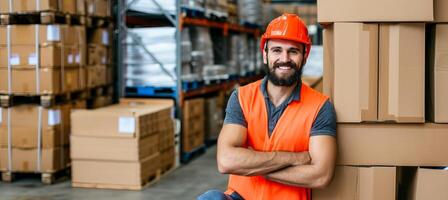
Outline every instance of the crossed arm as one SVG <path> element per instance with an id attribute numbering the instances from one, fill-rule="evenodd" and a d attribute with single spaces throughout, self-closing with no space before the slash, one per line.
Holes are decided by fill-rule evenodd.
<path id="1" fill-rule="evenodd" d="M 221 173 L 248 176 L 255 176 L 259 175 L 273 181 L 285 184 L 310 188 L 322 188 L 329 184 L 332 178 L 334 169 L 336 154 L 336 139 L 332 136 L 314 136 L 310 138 L 309 152 L 283 152 L 279 151 L 271 152 L 261 152 L 242 147 L 247 138 L 247 129 L 243 126 L 231 124 L 226 124 L 221 131 L 218 141 L 218 151 L 217 156 L 218 164 L 218 168 Z"/>

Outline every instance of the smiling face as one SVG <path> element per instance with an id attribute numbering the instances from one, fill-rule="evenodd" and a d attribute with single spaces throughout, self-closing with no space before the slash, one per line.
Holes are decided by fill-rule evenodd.
<path id="1" fill-rule="evenodd" d="M 279 86 L 291 86 L 298 82 L 301 76 L 303 63 L 303 56 L 305 52 L 305 47 L 303 44 L 287 40 L 277 39 L 272 39 L 267 42 L 267 46 L 263 54 L 264 64 L 267 64 L 268 68 L 267 72 L 268 78 L 274 85 Z"/>

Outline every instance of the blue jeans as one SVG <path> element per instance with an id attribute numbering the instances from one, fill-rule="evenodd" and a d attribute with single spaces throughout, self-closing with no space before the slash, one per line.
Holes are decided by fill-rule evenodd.
<path id="1" fill-rule="evenodd" d="M 210 190 L 200 195 L 197 199 L 198 200 L 244 200 L 239 194 L 235 192 L 230 195 L 228 195 L 218 190 Z"/>

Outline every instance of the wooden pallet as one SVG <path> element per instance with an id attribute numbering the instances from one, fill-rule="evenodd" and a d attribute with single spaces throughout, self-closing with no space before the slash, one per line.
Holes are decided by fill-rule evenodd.
<path id="1" fill-rule="evenodd" d="M 85 25 L 87 21 L 87 17 L 80 15 L 75 15 L 67 14 L 59 12 L 51 11 L 44 11 L 40 12 L 18 13 L 0 14 L 0 25 L 25 24 L 59 24 L 80 25 Z"/>
<path id="2" fill-rule="evenodd" d="M 86 18 L 86 26 L 90 28 L 110 27 L 113 23 L 112 18 L 110 17 L 102 17 L 90 16 Z"/>
<path id="3" fill-rule="evenodd" d="M 87 188 L 104 189 L 125 190 L 137 190 L 135 191 L 141 190 L 154 184 L 161 180 L 162 177 L 167 175 L 174 171 L 174 165 L 172 165 L 172 166 L 161 169 L 161 168 L 155 171 L 153 175 L 149 176 L 147 179 L 143 179 L 141 185 L 127 185 L 111 184 L 89 183 L 82 183 L 72 182 L 72 187 Z"/>
<path id="4" fill-rule="evenodd" d="M 7 183 L 11 183 L 17 179 L 19 179 L 27 177 L 33 177 L 40 176 L 41 182 L 48 185 L 53 184 L 58 181 L 67 180 L 70 176 L 70 167 L 68 167 L 68 168 L 53 172 L 32 173 L 28 172 L 1 172 L 2 181 Z"/>
<path id="5" fill-rule="evenodd" d="M 87 98 L 88 92 L 82 90 L 80 91 L 70 92 L 59 94 L 44 94 L 40 95 L 24 94 L 0 94 L 0 106 L 5 108 L 23 104 L 37 104 L 47 108 L 59 104 L 67 102 L 71 100 L 79 99 L 83 99 Z"/>
<path id="6" fill-rule="evenodd" d="M 0 94 L 0 106 L 6 108 L 11 107 L 16 105 L 27 104 L 35 104 L 40 105 L 46 108 L 52 107 L 52 106 L 64 103 L 75 100 L 83 99 L 94 98 L 102 96 L 108 96 L 113 95 L 114 90 L 113 86 L 109 85 L 101 86 L 92 88 L 62 93 L 60 94 L 43 94 L 39 95 L 31 94 Z"/>

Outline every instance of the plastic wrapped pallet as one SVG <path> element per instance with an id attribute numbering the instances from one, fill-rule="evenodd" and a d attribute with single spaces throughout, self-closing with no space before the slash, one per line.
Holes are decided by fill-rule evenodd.
<path id="1" fill-rule="evenodd" d="M 182 6 L 182 7 L 194 10 L 203 11 L 204 11 L 204 5 L 206 0 L 182 0 L 181 4 Z"/>
<path id="2" fill-rule="evenodd" d="M 228 56 L 227 60 L 228 70 L 227 70 L 229 75 L 238 75 L 240 70 L 239 61 L 239 54 L 238 56 L 239 50 L 238 52 L 240 41 L 240 35 L 231 34 L 230 37 L 228 44 L 228 50 L 227 54 Z"/>
<path id="3" fill-rule="evenodd" d="M 176 85 L 176 73 L 175 69 L 176 63 L 176 41 L 175 39 L 176 29 L 172 27 L 158 27 L 154 28 L 143 28 L 129 29 L 126 47 L 127 51 L 125 62 L 127 66 L 126 73 L 126 83 L 127 87 L 145 86 L 172 87 Z"/>
<path id="4" fill-rule="evenodd" d="M 263 6 L 262 8 L 262 1 L 260 0 L 239 0 L 237 1 L 238 5 L 238 14 L 240 19 L 240 23 L 245 24 L 243 23 L 260 24 L 263 18 L 262 15 Z"/>
<path id="5" fill-rule="evenodd" d="M 133 10 L 145 13 L 154 14 L 163 14 L 163 12 L 159 7 L 159 5 L 162 9 L 171 14 L 175 14 L 176 10 L 176 1 L 174 0 L 126 0 L 126 4 L 127 4 L 131 3 L 129 7 L 130 10 Z"/>

